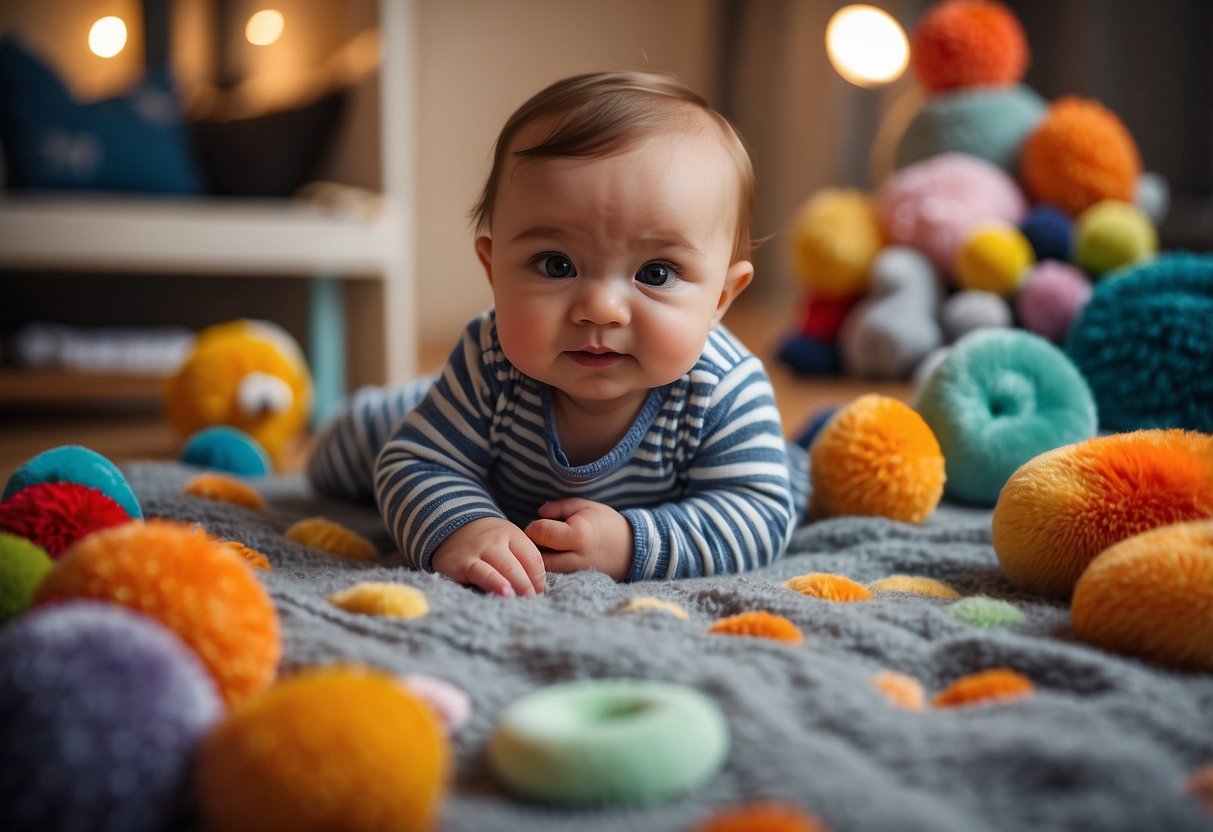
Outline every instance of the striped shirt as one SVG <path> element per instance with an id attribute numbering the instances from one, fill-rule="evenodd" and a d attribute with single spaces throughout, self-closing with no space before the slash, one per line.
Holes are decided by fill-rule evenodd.
<path id="1" fill-rule="evenodd" d="M 538 506 L 550 500 L 576 496 L 610 505 L 628 519 L 633 533 L 633 561 L 628 580 L 667 579 L 739 572 L 765 565 L 782 553 L 807 499 L 807 464 L 802 451 L 784 442 L 771 386 L 761 362 L 721 326 L 711 332 L 699 361 L 684 377 L 650 392 L 625 437 L 598 461 L 572 466 L 559 445 L 550 387 L 519 372 L 502 354 L 492 310 L 471 322 L 440 376 L 431 385 L 360 392 L 321 440 L 308 468 L 316 489 L 333 497 L 361 497 L 372 488 L 371 460 L 382 445 L 374 466 L 373 491 L 391 535 L 411 567 L 429 570 L 434 551 L 456 528 L 481 517 L 505 518 L 523 528 L 537 517 Z"/>

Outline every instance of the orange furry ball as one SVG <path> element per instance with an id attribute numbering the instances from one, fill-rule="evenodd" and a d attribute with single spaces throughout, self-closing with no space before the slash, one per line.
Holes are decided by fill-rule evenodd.
<path id="1" fill-rule="evenodd" d="M 34 605 L 73 599 L 93 599 L 119 604 L 149 616 L 179 636 L 200 658 L 215 680 L 225 701 L 230 705 L 264 689 L 274 677 L 281 652 L 279 621 L 270 597 L 240 557 L 229 548 L 197 528 L 171 521 L 136 521 L 94 533 L 70 548 L 56 563 L 35 592 Z"/>
<path id="2" fill-rule="evenodd" d="M 1041 454 L 1018 468 L 1001 491 L 992 518 L 992 542 L 1004 573 L 1018 586 L 1042 594 L 1064 596 L 1072 592 L 1079 577 L 1098 554 L 1119 541 L 1163 525 L 1213 517 L 1213 437 L 1176 429 L 1155 429 L 1098 437 Z"/>
<path id="3" fill-rule="evenodd" d="M 1029 48 L 1022 26 L 1014 14 L 1003 5 L 985 0 L 949 0 L 931 8 L 913 30 L 911 45 L 911 63 L 922 84 L 928 89 L 935 92 L 977 86 L 1014 84 L 1023 78 L 1029 62 Z"/>
<path id="4" fill-rule="evenodd" d="M 203 473 L 190 480 L 184 487 L 184 495 L 236 504 L 254 510 L 263 510 L 264 500 L 255 488 L 230 476 L 214 473 Z"/>
<path id="5" fill-rule="evenodd" d="M 901 401 L 876 394 L 868 394 L 857 399 L 836 413 L 817 436 L 810 449 L 811 481 L 811 513 L 816 518 L 850 515 L 882 516 L 911 523 L 921 523 L 934 511 L 942 496 L 945 478 L 944 458 L 934 433 L 918 413 Z"/>
<path id="6" fill-rule="evenodd" d="M 794 804 L 772 801 L 759 801 L 728 807 L 719 811 L 695 828 L 694 832 L 826 832 L 827 828 L 815 817 Z"/>
<path id="7" fill-rule="evenodd" d="M 784 582 L 784 586 L 803 595 L 838 602 L 856 602 L 870 599 L 872 593 L 861 584 L 844 576 L 826 573 L 808 573 L 791 578 Z"/>
<path id="8" fill-rule="evenodd" d="M 1035 690 L 1033 683 L 1025 676 L 1007 668 L 995 668 L 961 677 L 931 699 L 932 707 L 959 707 L 989 704 L 1014 700 L 1031 695 Z"/>
<path id="9" fill-rule="evenodd" d="M 795 624 L 785 617 L 763 611 L 749 611 L 719 619 L 709 628 L 709 633 L 736 636 L 762 637 L 792 644 L 801 644 L 805 641 L 803 634 Z"/>
<path id="10" fill-rule="evenodd" d="M 287 539 L 341 557 L 356 560 L 374 560 L 378 554 L 373 543 L 358 533 L 323 517 L 312 517 L 296 522 L 282 534 Z"/>
<path id="11" fill-rule="evenodd" d="M 339 829 L 351 832 L 431 829 L 448 785 L 451 751 L 434 710 L 393 676 L 374 671 L 339 667 L 306 671 L 281 682 L 233 711 L 203 742 L 198 759 L 196 780 L 200 809 L 209 829 L 269 832 L 317 832 Z"/>
<path id="12" fill-rule="evenodd" d="M 242 543 L 232 540 L 222 540 L 221 543 L 228 548 L 235 552 L 252 568 L 264 571 L 272 571 L 272 566 L 266 556 L 260 552 Z"/>
<path id="13" fill-rule="evenodd" d="M 1137 145 L 1129 131 L 1115 114 L 1097 102 L 1070 96 L 1056 101 L 1036 129 L 1026 140 L 1021 153 L 1021 171 L 1024 184 L 1034 201 L 1054 204 L 1076 216 L 1092 205 L 1108 199 L 1131 203 L 1142 166 Z"/>
<path id="14" fill-rule="evenodd" d="M 1107 549 L 1092 561 L 1075 586 L 1071 610 L 1072 624 L 1079 637 L 1096 646 L 1163 664 L 1197 672 L 1213 672 L 1213 519 L 1160 527 L 1129 538 Z"/>
<path id="15" fill-rule="evenodd" d="M 872 676 L 872 683 L 891 705 L 908 710 L 922 710 L 925 703 L 925 692 L 921 683 L 913 677 L 894 671 L 881 671 Z"/>

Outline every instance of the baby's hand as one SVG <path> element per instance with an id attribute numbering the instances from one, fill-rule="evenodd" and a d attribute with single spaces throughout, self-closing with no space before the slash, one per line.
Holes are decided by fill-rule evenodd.
<path id="1" fill-rule="evenodd" d="M 548 550 L 543 556 L 546 569 L 555 572 L 571 572 L 591 568 L 598 569 L 617 581 L 623 580 L 630 572 L 633 554 L 633 537 L 630 523 L 622 514 L 607 505 L 580 498 L 569 498 L 545 503 L 539 509 L 540 518 L 525 528 L 525 535 L 538 546 Z"/>
<path id="2" fill-rule="evenodd" d="M 461 583 L 472 584 L 488 592 L 506 596 L 533 595 L 544 591 L 545 567 L 539 551 L 522 530 L 508 520 L 486 517 L 469 522 L 450 535 L 435 551 L 432 561 L 433 571 L 447 576 Z"/>

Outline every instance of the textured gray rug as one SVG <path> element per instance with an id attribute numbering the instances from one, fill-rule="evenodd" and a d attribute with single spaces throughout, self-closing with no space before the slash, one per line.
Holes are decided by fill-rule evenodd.
<path id="1" fill-rule="evenodd" d="M 297 477 L 254 481 L 271 505 L 263 513 L 179 495 L 195 468 L 149 462 L 124 468 L 148 515 L 192 521 L 267 554 L 275 570 L 260 574 L 280 611 L 284 637 L 283 669 L 353 660 L 401 673 L 426 673 L 467 690 L 475 704 L 472 722 L 455 736 L 456 777 L 440 826 L 450 830 L 686 830 L 722 806 L 757 798 L 789 799 L 818 815 L 834 830 L 1210 830 L 1213 821 L 1183 789 L 1190 771 L 1213 760 L 1213 675 L 1175 673 L 1087 647 L 1073 637 L 1066 605 L 1017 593 L 1002 575 L 990 544 L 989 512 L 944 507 L 922 528 L 876 519 L 851 518 L 808 524 L 797 531 L 789 553 L 773 567 L 744 576 L 619 586 L 597 573 L 550 576 L 545 596 L 514 601 L 484 596 L 433 575 L 404 571 L 386 554 L 381 565 L 347 562 L 287 541 L 280 533 L 302 517 L 322 515 L 364 533 L 385 553 L 392 547 L 373 510 L 318 500 Z M 557 809 L 513 799 L 495 781 L 484 758 L 485 744 L 502 709 L 539 686 L 599 676 L 668 680 L 698 688 L 718 703 L 729 720 L 732 743 L 727 765 L 706 787 L 659 806 Z M 779 586 L 784 579 L 809 572 L 834 572 L 864 583 L 896 574 L 936 577 L 966 596 L 983 594 L 1013 603 L 1027 620 L 997 629 L 964 624 L 949 612 L 951 601 L 899 593 L 878 593 L 872 600 L 842 605 L 800 595 Z M 1039 690 L 1027 699 L 981 707 L 909 711 L 890 706 L 871 683 L 874 672 L 889 669 L 915 676 L 932 695 L 962 675 L 1002 665 L 1028 676 Z M 432 611 L 424 618 L 402 621 L 347 614 L 324 601 L 331 592 L 367 580 L 404 582 L 425 591 Z M 720 616 L 760 609 L 787 616 L 806 634 L 803 646 L 708 634 L 709 625 Z M 623 600 L 651 594 L 678 603 L 691 614 L 687 622 L 664 613 L 611 614 Z"/>

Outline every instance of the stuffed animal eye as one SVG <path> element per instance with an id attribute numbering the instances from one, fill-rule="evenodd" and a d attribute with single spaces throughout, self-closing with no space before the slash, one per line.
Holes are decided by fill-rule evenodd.
<path id="1" fill-rule="evenodd" d="M 283 413 L 289 410 L 294 400 L 294 394 L 290 387 L 283 379 L 265 373 L 253 372 L 242 378 L 237 391 L 237 403 L 240 411 L 247 416 L 254 417 Z"/>

